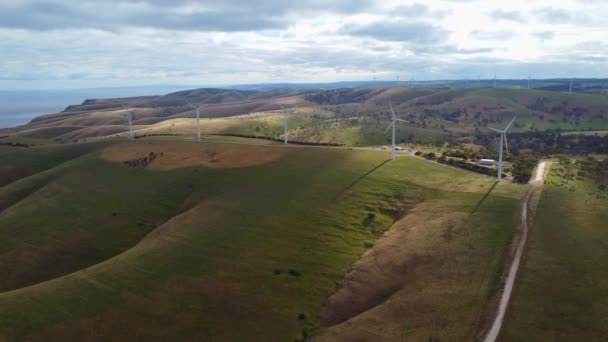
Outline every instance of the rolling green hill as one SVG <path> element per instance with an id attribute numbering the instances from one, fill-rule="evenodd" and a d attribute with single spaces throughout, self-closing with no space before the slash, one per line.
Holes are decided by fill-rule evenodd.
<path id="1" fill-rule="evenodd" d="M 515 292 L 513 301 L 503 336 L 505 341 L 567 341 L 583 339 L 587 341 L 604 341 L 608 333 L 608 284 L 606 280 L 608 251 L 607 246 L 608 232 L 606 228 L 608 201 L 606 187 L 582 177 L 580 171 L 568 165 L 554 163 L 546 180 L 531 230 L 527 254 Z M 603 183 L 607 181 L 605 169 Z"/>
<path id="2" fill-rule="evenodd" d="M 512 132 L 533 132 L 551 130 L 569 131 L 608 130 L 608 97 L 601 95 L 569 94 L 549 91 L 508 88 L 448 88 L 374 87 L 311 91 L 245 91 L 214 89 L 200 89 L 175 93 L 162 96 L 118 99 L 88 100 L 81 105 L 71 106 L 61 113 L 38 117 L 28 124 L 11 130 L 2 130 L 0 141 L 13 141 L 25 138 L 35 138 L 58 142 L 68 142 L 112 136 L 125 136 L 127 129 L 126 112 L 121 106 L 133 106 L 136 136 L 151 134 L 186 135 L 193 136 L 195 128 L 195 113 L 188 103 L 209 105 L 201 111 L 203 132 L 207 134 L 236 134 L 282 138 L 282 115 L 279 111 L 281 105 L 292 109 L 289 120 L 289 134 L 293 140 L 362 146 L 386 144 L 390 137 L 383 132 L 389 121 L 388 103 L 393 103 L 398 116 L 410 122 L 398 124 L 397 142 L 433 142 L 479 134 L 488 134 L 487 126 L 504 126 L 513 116 L 519 115 Z"/>
<path id="3" fill-rule="evenodd" d="M 493 186 L 494 180 L 411 157 L 388 162 L 386 152 L 340 149 L 299 148 L 143 140 L 139 141 L 55 145 L 0 152 L 3 159 L 0 218 L 0 340 L 119 340 L 294 341 L 316 334 L 328 339 L 342 334 L 341 324 L 357 317 L 362 328 L 382 317 L 383 323 L 365 333 L 413 339 L 472 340 L 483 324 L 488 299 L 495 293 L 508 248 L 523 186 L 506 183 Z M 339 286 L 349 286 L 350 267 L 364 254 L 383 256 L 381 277 L 391 278 L 390 286 L 367 292 L 365 306 L 351 304 L 339 319 L 317 320 L 321 312 L 335 312 L 328 299 Z"/>

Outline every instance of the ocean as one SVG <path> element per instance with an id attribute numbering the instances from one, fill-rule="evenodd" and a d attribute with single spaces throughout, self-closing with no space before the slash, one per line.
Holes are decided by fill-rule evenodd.
<path id="1" fill-rule="evenodd" d="M 59 90 L 38 90 L 0 91 L 0 128 L 14 127 L 28 123 L 34 118 L 40 115 L 60 112 L 70 105 L 79 104 L 88 99 L 110 98 L 155 95 L 161 95 L 177 91 L 196 88 L 195 86 L 143 86 L 141 87 L 101 88 L 91 89 Z"/>

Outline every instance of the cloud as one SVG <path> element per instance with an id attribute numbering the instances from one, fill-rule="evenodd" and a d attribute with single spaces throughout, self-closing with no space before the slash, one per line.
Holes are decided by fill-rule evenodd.
<path id="1" fill-rule="evenodd" d="M 487 31 L 475 30 L 470 33 L 470 37 L 471 36 L 477 39 L 484 40 L 500 41 L 507 40 L 515 36 L 515 33 L 511 31 Z"/>
<path id="2" fill-rule="evenodd" d="M 416 17 L 421 17 L 430 15 L 431 11 L 428 6 L 419 3 L 415 3 L 410 5 L 402 5 L 392 9 L 390 13 L 397 16 Z"/>
<path id="3" fill-rule="evenodd" d="M 523 16 L 520 12 L 516 11 L 495 10 L 487 14 L 489 17 L 498 20 L 502 20 L 513 21 L 522 23 L 526 21 L 525 20 Z"/>
<path id="4" fill-rule="evenodd" d="M 556 36 L 555 32 L 549 31 L 542 31 L 544 32 L 540 32 L 532 33 L 533 36 L 538 39 L 542 41 L 546 41 L 551 40 Z"/>
<path id="5" fill-rule="evenodd" d="M 567 11 L 563 9 L 558 9 L 551 7 L 544 7 L 533 12 L 544 21 L 551 23 L 558 23 L 571 22 L 572 18 L 571 14 Z"/>
<path id="6" fill-rule="evenodd" d="M 249 31 L 287 28 L 290 24 L 289 13 L 355 13 L 369 8 L 372 4 L 367 0 L 339 0 L 328 2 L 318 0 L 302 1 L 281 1 L 277 0 L 249 1 L 228 0 L 205 3 L 184 0 L 172 1 L 159 0 L 135 1 L 103 0 L 93 2 L 70 0 L 65 1 L 51 0 L 40 1 L 26 0 L 18 2 L 12 0 L 6 5 L 0 4 L 0 27 L 39 30 L 75 28 L 91 28 L 109 30 L 127 27 L 142 27 L 175 30 L 210 31 Z"/>
<path id="7" fill-rule="evenodd" d="M 605 65 L 608 48 L 606 41 L 608 6 L 604 1 L 586 0 L 570 1 L 560 9 L 550 0 L 515 0 L 511 11 L 500 1 L 395 0 L 385 1 L 359 0 L 302 0 L 298 1 L 266 0 L 254 1 L 234 0 L 0 0 L 0 88 L 28 87 L 32 84 L 70 87 L 145 84 L 223 84 L 277 82 L 314 82 L 371 79 L 373 75 L 394 79 L 397 73 L 404 79 L 447 78 L 497 73 L 501 77 L 525 77 L 535 66 L 545 78 L 567 74 L 583 76 L 608 76 Z"/>
<path id="8" fill-rule="evenodd" d="M 471 55 L 489 53 L 495 50 L 492 48 L 460 48 L 453 45 L 440 45 L 438 46 L 417 46 L 413 47 L 413 50 L 416 54 L 433 56 L 440 55 Z"/>
<path id="9" fill-rule="evenodd" d="M 427 44 L 438 43 L 446 40 L 449 34 L 447 30 L 430 24 L 417 22 L 410 22 L 403 20 L 397 21 L 377 21 L 372 23 L 360 25 L 358 24 L 349 24 L 342 27 L 338 32 L 348 35 L 368 37 L 383 41 L 406 42 L 420 44 Z"/>

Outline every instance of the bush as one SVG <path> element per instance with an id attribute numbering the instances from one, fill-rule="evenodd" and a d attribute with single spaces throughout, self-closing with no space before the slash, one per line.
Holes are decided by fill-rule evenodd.
<path id="1" fill-rule="evenodd" d="M 298 271 L 293 269 L 289 269 L 288 272 L 289 275 L 297 278 L 301 276 L 301 273 Z"/>

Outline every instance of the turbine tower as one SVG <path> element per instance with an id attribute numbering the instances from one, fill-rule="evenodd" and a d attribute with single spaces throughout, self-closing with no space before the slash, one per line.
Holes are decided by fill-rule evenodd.
<path id="1" fill-rule="evenodd" d="M 129 139 L 131 140 L 133 139 L 133 135 L 132 118 L 132 109 L 130 108 L 127 109 L 128 113 L 129 131 Z"/>
<path id="2" fill-rule="evenodd" d="M 494 88 L 498 87 L 497 86 L 497 83 L 496 74 L 494 74 Z"/>
<path id="3" fill-rule="evenodd" d="M 501 130 L 490 127 L 487 127 L 491 130 L 496 132 L 500 134 L 500 138 L 499 155 L 498 169 L 497 182 L 500 182 L 502 179 L 503 154 L 503 141 L 506 148 L 506 152 L 508 153 L 508 145 L 506 135 L 507 130 L 508 130 L 515 120 L 517 116 L 515 116 L 511 121 L 505 128 L 504 130 Z"/>
<path id="4" fill-rule="evenodd" d="M 288 144 L 288 123 L 287 125 L 288 117 L 288 110 L 282 105 L 280 105 L 281 108 L 283 112 L 284 120 L 284 144 Z"/>
<path id="5" fill-rule="evenodd" d="M 208 104 L 204 104 L 202 105 L 197 107 L 190 103 L 189 101 L 185 100 L 188 104 L 191 107 L 196 110 L 196 121 L 197 137 L 197 141 L 200 142 L 201 142 L 200 119 L 200 110 L 206 107 L 207 105 Z"/>
<path id="6" fill-rule="evenodd" d="M 399 119 L 395 116 L 393 108 L 391 103 L 389 103 L 391 114 L 391 118 L 392 118 L 391 122 L 384 132 L 385 134 L 391 127 L 392 129 L 392 140 L 391 159 L 394 160 L 395 158 L 395 129 L 397 121 L 404 122 L 408 122 L 405 120 Z"/>
<path id="7" fill-rule="evenodd" d="M 572 94 L 573 80 L 570 80 L 569 93 L 570 94 Z"/>
<path id="8" fill-rule="evenodd" d="M 124 105 L 121 106 L 125 109 L 126 109 L 127 113 L 127 117 L 129 125 L 129 130 L 128 139 L 131 140 L 132 140 L 134 136 L 133 134 L 132 119 L 132 115 L 133 109 L 128 107 Z"/>
<path id="9" fill-rule="evenodd" d="M 528 83 L 526 84 L 528 84 L 527 88 L 530 89 L 532 88 L 530 86 L 531 82 L 530 75 L 528 75 Z"/>

